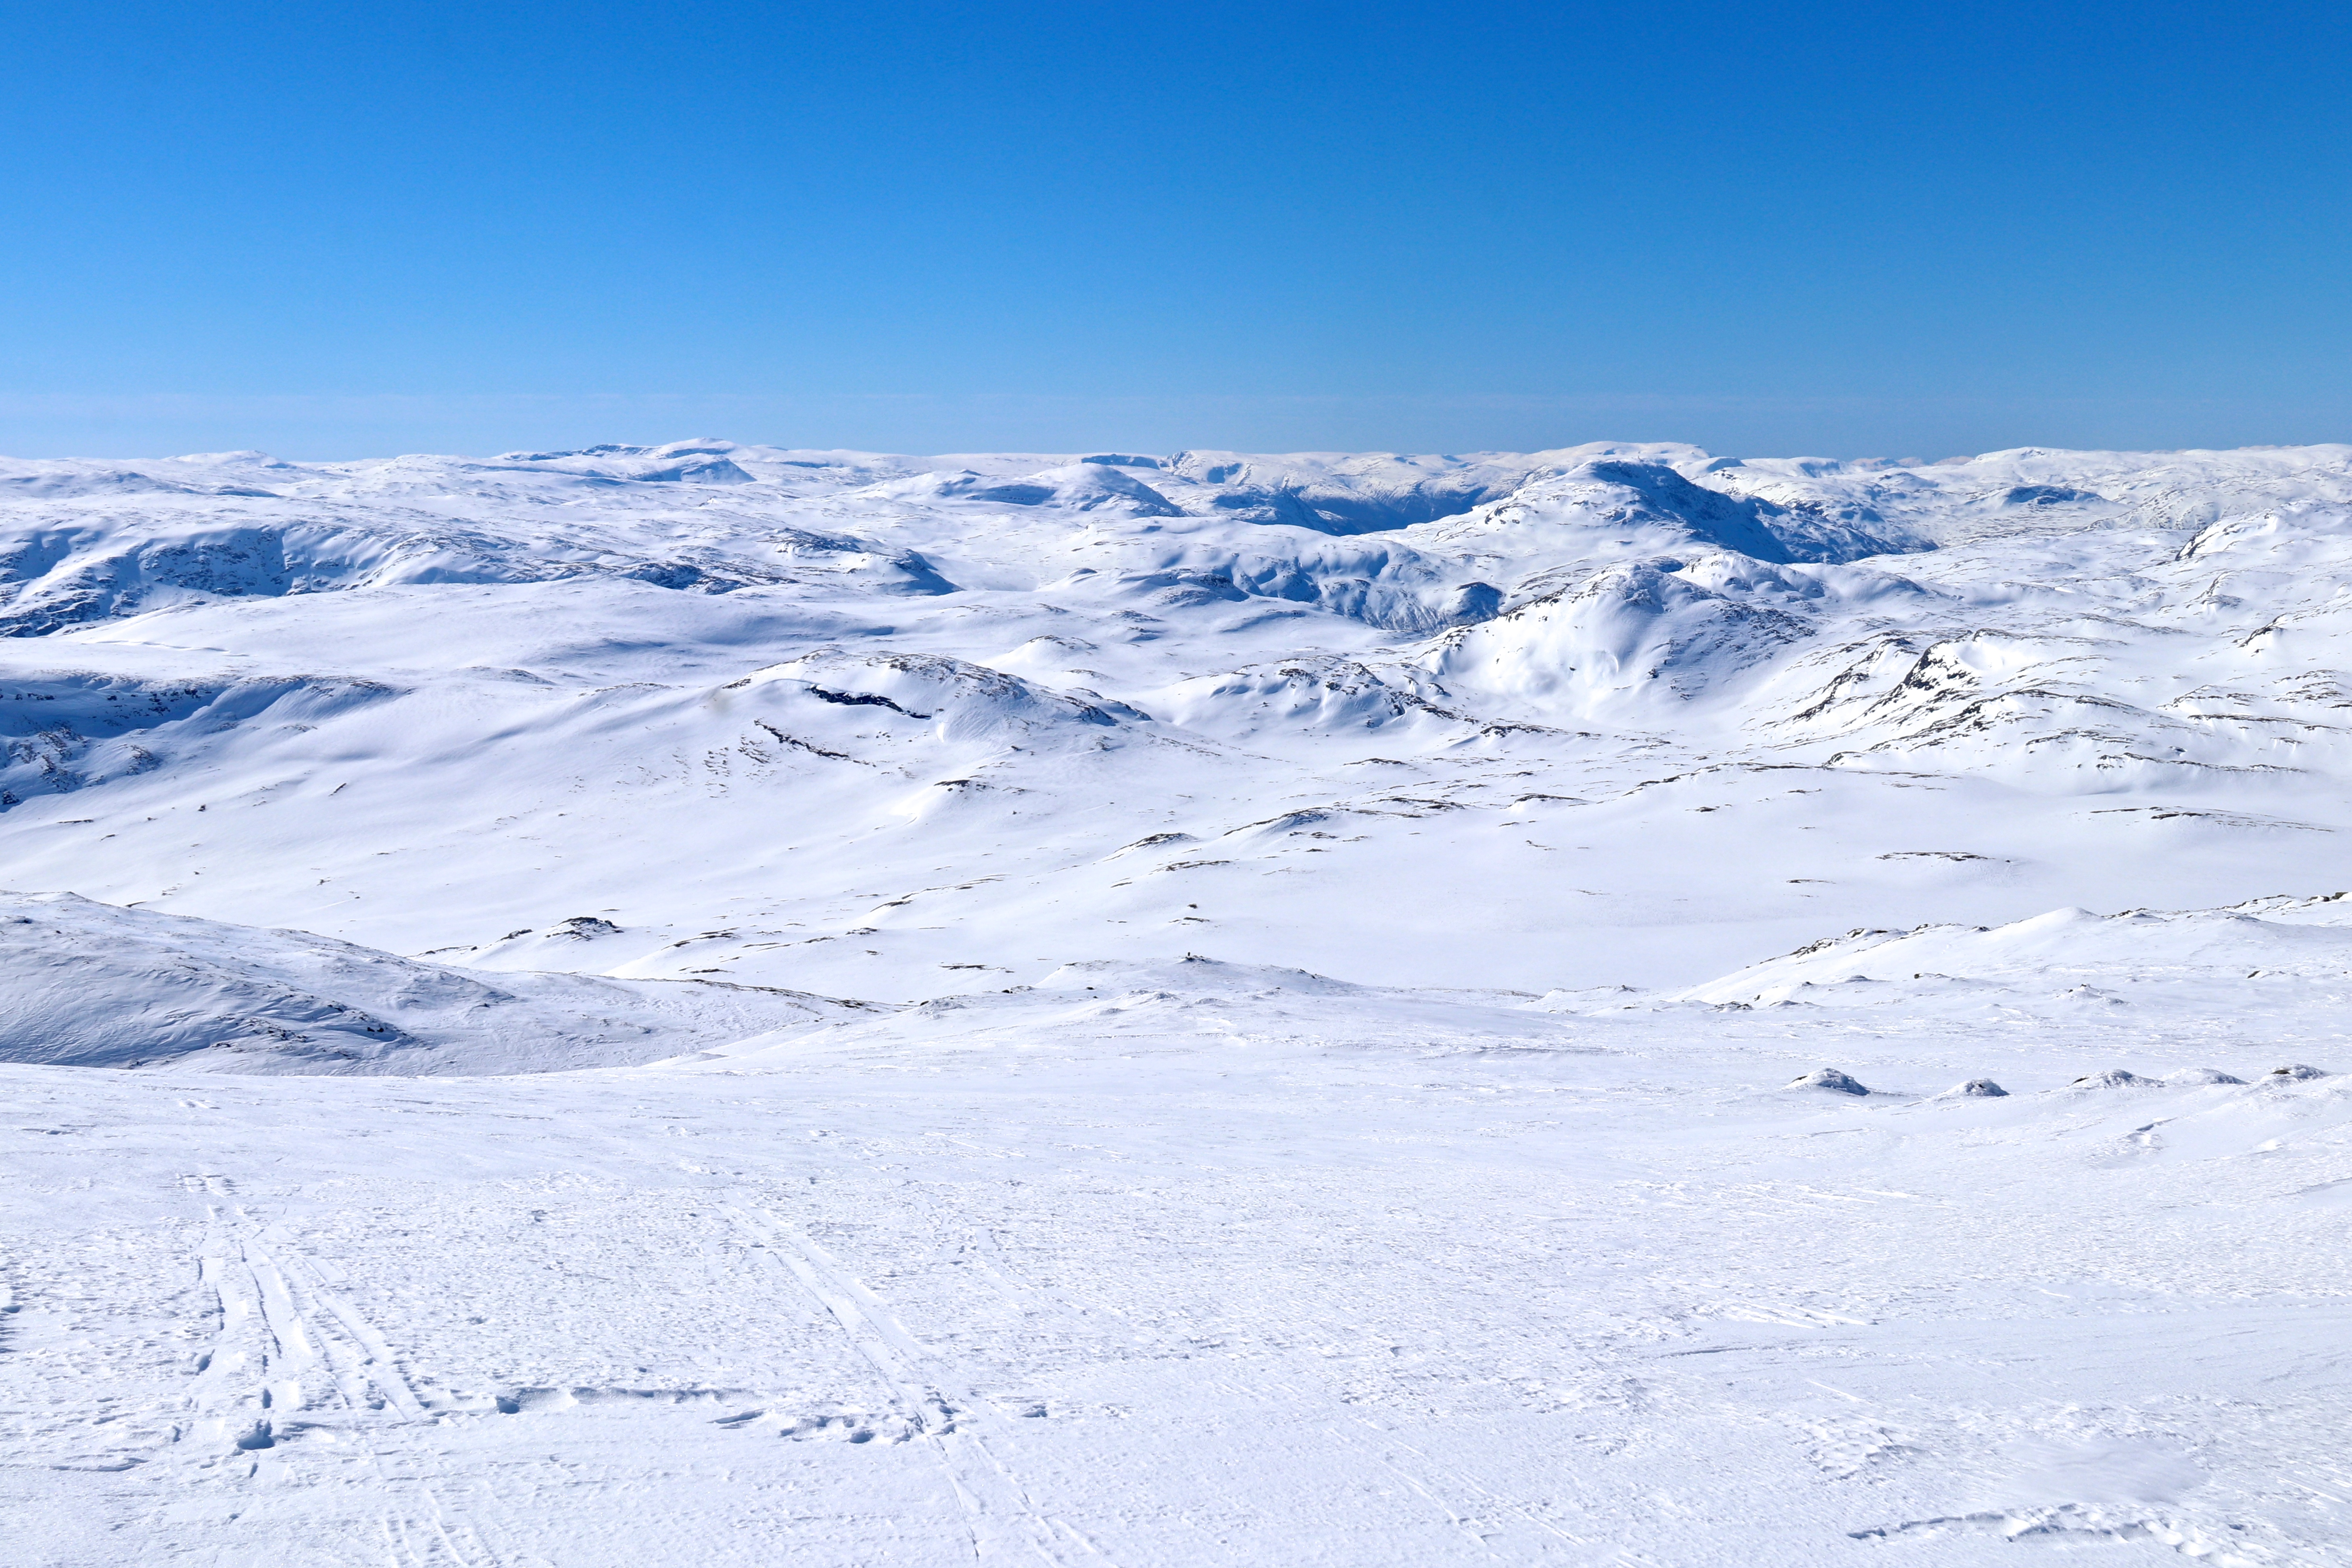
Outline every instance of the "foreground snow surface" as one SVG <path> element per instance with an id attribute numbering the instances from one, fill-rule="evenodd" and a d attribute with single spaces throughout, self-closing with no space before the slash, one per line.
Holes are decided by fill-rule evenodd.
<path id="1" fill-rule="evenodd" d="M 701 443 L 304 466 L 255 455 L 0 465 L 0 1504 L 10 1563 L 1980 1563 L 2039 1545 L 2099 1561 L 2333 1563 L 2352 1545 L 2350 1370 L 2352 905 L 2345 867 L 2352 450 L 2001 455 L 1931 465 L 1730 460 L 1673 445 L 1454 457 L 1110 454 L 911 459 Z"/>

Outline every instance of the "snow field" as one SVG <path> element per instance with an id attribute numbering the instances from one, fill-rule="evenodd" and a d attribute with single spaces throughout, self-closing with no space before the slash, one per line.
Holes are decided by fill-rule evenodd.
<path id="1" fill-rule="evenodd" d="M 1110 453 L 912 458 L 696 443 L 307 466 L 247 454 L 0 468 L 0 1556 L 31 1564 L 1255 1563 L 1974 1564 L 2038 1544 L 2104 1562 L 2330 1564 L 2352 1539 L 2342 1446 L 2352 1148 L 2345 582 L 2352 448 L 2167 454 L 2005 453 L 1934 465 L 1727 459 L 1665 444 L 1459 456 Z"/>

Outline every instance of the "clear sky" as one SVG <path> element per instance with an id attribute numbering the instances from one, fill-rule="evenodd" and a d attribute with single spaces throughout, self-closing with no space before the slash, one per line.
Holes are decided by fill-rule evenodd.
<path id="1" fill-rule="evenodd" d="M 2022 444 L 2181 447 L 2352 438 L 2352 6 L 2137 4 L 0 4 L 0 453 L 127 455 L 243 446 L 314 458 L 720 436 L 866 449 L 1533 448 L 1598 439 L 1688 439 L 1724 453 L 1935 456 Z"/>

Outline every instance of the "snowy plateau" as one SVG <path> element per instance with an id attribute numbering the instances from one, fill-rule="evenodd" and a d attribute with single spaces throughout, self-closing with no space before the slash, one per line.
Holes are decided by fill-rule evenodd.
<path id="1" fill-rule="evenodd" d="M 1454 456 L 1118 453 L 911 457 L 709 442 L 306 465 L 256 455 L 0 464 L 0 1557 L 10 1568 L 1032 1563 L 1077 1565 L 1731 1564 L 2344 1563 L 2352 1546 L 2352 446 L 2139 454 L 2018 450 L 1933 464 L 1723 458 L 1672 444 Z"/>

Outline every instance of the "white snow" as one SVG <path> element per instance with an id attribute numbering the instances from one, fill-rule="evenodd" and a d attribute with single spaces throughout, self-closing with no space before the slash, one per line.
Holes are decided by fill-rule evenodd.
<path id="1" fill-rule="evenodd" d="M 2352 447 L 2125 455 L 2023 450 L 1928 465 L 1722 458 L 1669 444 L 1454 456 L 1121 453 L 897 457 L 706 441 L 310 465 L 245 452 L 137 462 L 0 464 L 0 1073 L 9 1110 L 0 1281 L 0 1500 L 12 1564 L 215 1563 L 1983 1563 L 2034 1542 L 2115 1560 L 2326 1564 L 2347 1548 L 2352 1000 Z"/>

